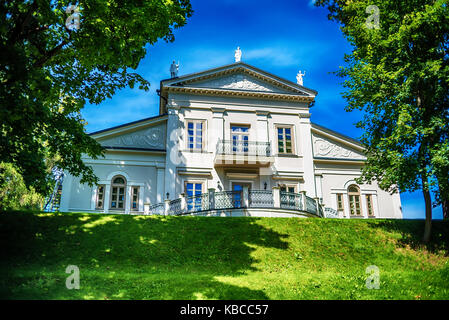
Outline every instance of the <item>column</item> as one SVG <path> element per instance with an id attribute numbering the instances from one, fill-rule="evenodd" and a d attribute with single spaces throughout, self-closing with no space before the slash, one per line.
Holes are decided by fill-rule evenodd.
<path id="1" fill-rule="evenodd" d="M 216 152 L 217 144 L 219 140 L 225 140 L 224 133 L 224 116 L 225 108 L 217 108 L 213 107 L 212 110 L 213 115 L 211 124 L 208 129 L 208 135 L 209 139 L 208 144 L 208 151 L 214 153 Z"/>
<path id="2" fill-rule="evenodd" d="M 98 187 L 94 185 L 91 189 L 92 189 L 91 194 L 91 204 L 90 208 L 93 212 L 96 208 L 96 201 L 97 197 Z"/>
<path id="3" fill-rule="evenodd" d="M 109 212 L 110 200 L 110 192 L 111 186 L 110 182 L 105 184 L 105 193 L 103 206 L 105 214 Z"/>
<path id="4" fill-rule="evenodd" d="M 350 213 L 349 198 L 348 194 L 346 192 L 343 194 L 344 204 L 344 216 L 349 219 L 350 217 Z"/>
<path id="5" fill-rule="evenodd" d="M 322 176 L 321 174 L 317 174 L 316 176 L 315 174 L 315 180 L 316 192 L 316 196 L 322 200 L 323 201 L 324 201 L 323 197 L 322 188 Z"/>
<path id="6" fill-rule="evenodd" d="M 182 138 L 185 132 L 185 124 L 179 120 L 179 111 L 180 107 L 173 101 L 171 101 L 167 106 L 168 110 L 167 131 L 166 154 L 165 171 L 164 192 L 163 194 L 169 193 L 172 200 L 176 195 L 177 167 L 183 165 L 184 160 L 179 151 L 183 149 L 182 142 Z M 161 198 L 164 199 L 165 195 Z"/>
<path id="7" fill-rule="evenodd" d="M 209 205 L 209 210 L 214 210 L 215 208 L 215 188 L 210 188 L 208 189 Z"/>
<path id="8" fill-rule="evenodd" d="M 161 167 L 158 167 L 157 170 L 157 182 L 156 189 L 157 187 L 156 194 L 156 203 L 160 203 L 163 202 L 164 199 L 165 185 L 164 181 L 165 177 L 165 168 Z"/>
<path id="9" fill-rule="evenodd" d="M 314 167 L 313 160 L 313 152 L 312 139 L 310 118 L 310 114 L 306 115 L 301 115 L 299 129 L 299 133 L 296 133 L 296 147 L 299 143 L 299 150 L 298 154 L 303 156 L 304 183 L 304 188 L 308 194 L 312 198 L 316 196 L 315 181 Z"/>
<path id="10" fill-rule="evenodd" d="M 130 185 L 128 185 L 126 186 L 125 195 L 126 195 L 125 202 L 125 214 L 129 214 L 130 213 L 131 201 L 132 193 L 132 189 Z"/>
<path id="11" fill-rule="evenodd" d="M 243 206 L 247 208 L 249 207 L 249 190 L 248 186 L 244 186 L 243 188 L 242 197 Z"/>
<path id="12" fill-rule="evenodd" d="M 187 209 L 187 204 L 186 200 L 185 193 L 181 193 L 180 195 L 181 203 L 181 212 L 184 213 Z"/>
<path id="13" fill-rule="evenodd" d="M 144 190 L 145 186 L 143 185 L 142 184 L 139 188 L 139 211 L 142 212 L 144 211 Z"/>
<path id="14" fill-rule="evenodd" d="M 320 204 L 319 199 L 320 198 L 316 197 L 313 199 L 315 200 L 316 210 L 316 214 L 319 215 L 319 210 Z"/>
<path id="15" fill-rule="evenodd" d="M 165 204 L 164 209 L 164 215 L 168 215 L 169 213 L 170 204 L 170 200 L 168 199 L 166 199 L 164 203 Z"/>
<path id="16" fill-rule="evenodd" d="M 368 218 L 368 213 L 366 199 L 366 194 L 365 194 L 361 192 L 361 200 L 360 198 L 361 204 L 362 215 L 364 218 Z"/>
<path id="17" fill-rule="evenodd" d="M 303 211 L 307 211 L 307 206 L 306 195 L 306 191 L 303 190 L 299 192 L 302 194 L 302 209 Z"/>
<path id="18" fill-rule="evenodd" d="M 376 218 L 379 218 L 378 200 L 378 198 L 377 194 L 372 194 L 372 203 L 373 207 L 374 215 Z"/>
<path id="19" fill-rule="evenodd" d="M 273 188 L 272 186 L 273 202 L 273 206 L 276 208 L 280 208 L 280 188 L 278 186 L 274 186 Z"/>

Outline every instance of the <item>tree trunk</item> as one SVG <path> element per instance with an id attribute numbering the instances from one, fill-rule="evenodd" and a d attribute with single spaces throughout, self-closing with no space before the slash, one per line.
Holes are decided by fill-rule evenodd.
<path id="1" fill-rule="evenodd" d="M 446 199 L 442 201 L 442 205 L 443 217 L 445 219 L 449 219 L 449 200 Z"/>
<path id="2" fill-rule="evenodd" d="M 432 213 L 432 202 L 429 190 L 428 191 L 427 183 L 426 179 L 422 178 L 423 184 L 423 192 L 425 203 L 425 214 L 426 212 L 425 224 L 423 240 L 424 243 L 428 243 L 430 239 L 431 233 Z"/>

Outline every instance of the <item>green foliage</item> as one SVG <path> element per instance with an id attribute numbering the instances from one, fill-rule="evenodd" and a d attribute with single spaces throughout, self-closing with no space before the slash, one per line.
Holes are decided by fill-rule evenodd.
<path id="1" fill-rule="evenodd" d="M 17 210 L 22 209 L 41 210 L 43 205 L 44 199 L 40 194 L 36 193 L 33 187 L 27 188 L 21 175 L 12 164 L 1 162 L 0 165 L 0 210 Z"/>
<path id="2" fill-rule="evenodd" d="M 413 191 L 421 189 L 427 192 L 433 192 L 437 201 L 449 196 L 449 151 L 448 147 L 449 131 L 449 0 L 412 0 L 408 1 L 388 0 L 363 0 L 357 1 L 335 0 L 318 0 L 316 4 L 329 8 L 329 18 L 342 24 L 341 30 L 353 47 L 352 53 L 345 56 L 346 66 L 341 68 L 338 73 L 344 80 L 345 91 L 344 96 L 348 102 L 347 111 L 358 109 L 364 112 L 363 119 L 356 125 L 364 130 L 362 141 L 366 146 L 368 159 L 364 169 L 361 181 L 377 180 L 381 188 L 389 190 Z M 376 5 L 380 11 L 380 24 L 378 29 L 367 28 L 366 21 L 369 15 L 365 9 L 370 5 Z"/>
<path id="3" fill-rule="evenodd" d="M 434 221 L 434 234 L 428 246 L 420 246 L 419 241 L 423 222 L 406 220 L 360 220 L 326 219 L 185 217 L 143 216 L 65 213 L 12 213 L 0 213 L 0 274 L 0 298 L 7 299 L 449 299 L 449 293 L 449 221 Z M 69 275 L 65 271 L 68 265 L 77 265 L 80 271 L 80 290 L 67 290 L 64 283 Z M 366 267 L 376 265 L 380 272 L 380 289 L 372 290 L 366 289 Z"/>
<path id="4" fill-rule="evenodd" d="M 45 0 L 25 1 L 15 0 L 0 3 L 0 117 L 0 158 L 6 162 L 14 163 L 23 175 L 26 185 L 35 187 L 36 191 L 43 193 L 48 192 L 49 186 L 45 158 L 57 159 L 55 165 L 77 176 L 82 175 L 81 182 L 92 184 L 98 181 L 91 167 L 84 164 L 81 158 L 82 154 L 95 158 L 104 154 L 101 146 L 86 134 L 85 122 L 80 113 L 86 102 L 98 104 L 108 98 L 112 97 L 117 90 L 136 84 L 143 90 L 148 90 L 150 83 L 133 71 L 147 52 L 148 45 L 154 45 L 159 39 L 174 41 L 173 29 L 183 26 L 192 12 L 189 0 L 104 1 L 90 0 L 82 1 L 79 8 L 80 16 L 80 26 L 78 30 L 67 28 L 66 23 L 69 14 L 65 11 L 72 1 L 53 1 Z"/>

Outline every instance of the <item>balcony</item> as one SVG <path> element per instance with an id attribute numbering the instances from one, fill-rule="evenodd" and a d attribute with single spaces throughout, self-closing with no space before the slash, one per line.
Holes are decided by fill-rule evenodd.
<path id="1" fill-rule="evenodd" d="M 183 194 L 178 199 L 170 200 L 145 208 L 145 214 L 154 215 L 161 215 L 180 216 L 187 215 L 210 216 L 245 216 L 296 217 L 300 216 L 307 217 L 329 217 L 329 216 L 317 199 L 310 198 L 304 193 L 296 193 L 280 192 L 279 188 L 273 188 L 273 190 L 255 190 L 233 191 L 224 191 L 216 192 L 211 190 L 207 193 L 200 194 L 186 198 Z"/>
<path id="2" fill-rule="evenodd" d="M 269 142 L 241 141 L 233 140 L 219 140 L 217 144 L 216 153 L 214 163 L 216 167 L 225 166 L 244 165 L 248 166 L 263 167 L 269 166 L 273 163 L 274 159 L 271 152 L 271 143 Z"/>

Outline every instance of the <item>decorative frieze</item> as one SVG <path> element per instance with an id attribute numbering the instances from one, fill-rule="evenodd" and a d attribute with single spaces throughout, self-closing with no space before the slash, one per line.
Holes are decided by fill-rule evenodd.
<path id="1" fill-rule="evenodd" d="M 314 156 L 319 157 L 323 157 L 341 159 L 341 158 L 354 159 L 360 159 L 362 160 L 366 158 L 360 153 L 354 151 L 336 142 L 330 141 L 326 139 L 319 136 L 313 135 L 312 138 L 313 140 Z"/>
<path id="2" fill-rule="evenodd" d="M 209 80 L 209 81 L 196 84 L 194 86 L 209 88 L 231 89 L 238 90 L 253 91 L 276 92 L 280 92 L 284 93 L 287 91 L 274 86 L 256 79 L 244 74 L 234 74 L 228 76 L 216 79 Z"/>
<path id="3" fill-rule="evenodd" d="M 113 146 L 129 147 L 142 148 L 158 148 L 163 149 L 165 146 L 165 136 L 164 132 L 162 128 L 150 128 L 143 131 L 139 131 L 134 133 L 126 134 L 109 139 L 100 142 L 102 145 Z"/>

